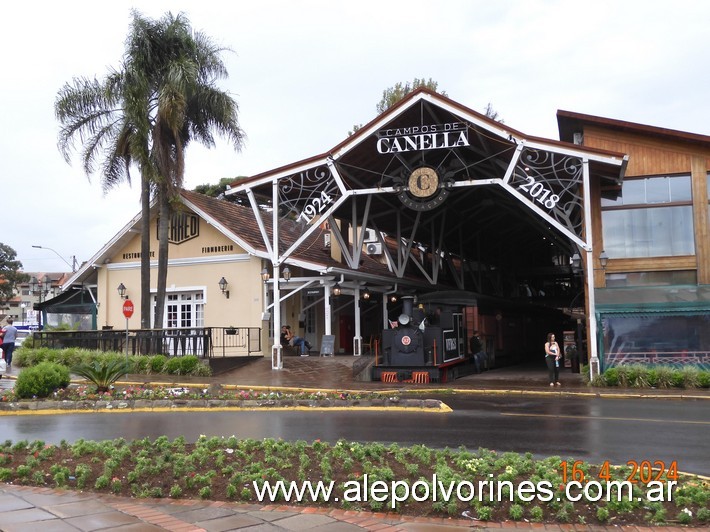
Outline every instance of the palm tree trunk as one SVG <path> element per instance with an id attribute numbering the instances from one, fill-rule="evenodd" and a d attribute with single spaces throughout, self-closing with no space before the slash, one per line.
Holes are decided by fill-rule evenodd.
<path id="1" fill-rule="evenodd" d="M 154 324 L 156 328 L 163 328 L 165 300 L 167 280 L 168 264 L 168 231 L 170 216 L 170 207 L 168 195 L 165 185 L 161 184 L 158 191 L 158 197 L 160 212 L 158 226 L 158 261 L 157 284 L 156 303 L 155 322 Z"/>
<path id="2" fill-rule="evenodd" d="M 150 185 L 148 177 L 142 173 L 141 178 L 141 218 L 142 222 L 141 231 L 141 243 L 140 288 L 141 292 L 140 301 L 140 305 L 141 329 L 147 330 L 151 328 L 150 279 Z"/>

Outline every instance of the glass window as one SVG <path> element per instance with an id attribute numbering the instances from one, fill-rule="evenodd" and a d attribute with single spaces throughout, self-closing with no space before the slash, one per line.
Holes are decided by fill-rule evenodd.
<path id="1" fill-rule="evenodd" d="M 610 258 L 622 258 L 693 255 L 694 251 L 694 242 L 692 206 L 678 206 L 657 208 L 612 210 L 602 212 L 602 219 L 605 250 Z"/>
<path id="2" fill-rule="evenodd" d="M 670 192 L 668 178 L 663 177 L 659 178 L 650 178 L 646 180 L 646 203 L 666 203 L 670 201 Z"/>
<path id="3" fill-rule="evenodd" d="M 695 251 L 692 203 L 691 180 L 689 174 L 678 176 L 662 176 L 626 180 L 622 186 L 622 203 L 625 208 L 620 207 L 618 202 L 602 202 L 602 217 L 604 248 L 610 258 L 631 258 L 692 255 Z M 687 205 L 669 206 L 664 204 L 672 203 L 687 203 Z"/>
<path id="4" fill-rule="evenodd" d="M 670 194 L 670 201 L 675 202 L 692 201 L 692 193 L 691 176 L 687 175 L 677 176 L 669 178 Z"/>
<path id="5" fill-rule="evenodd" d="M 624 181 L 622 188 L 622 200 L 624 205 L 637 204 L 646 204 L 645 184 L 645 180 L 641 179 L 633 180 Z"/>
<path id="6" fill-rule="evenodd" d="M 710 316 L 706 313 L 650 314 L 630 313 L 617 316 L 604 316 L 602 320 L 604 360 L 605 368 L 623 364 L 636 363 L 682 365 L 691 364 L 710 369 L 707 357 L 710 347 Z"/>
<path id="7" fill-rule="evenodd" d="M 168 328 L 179 328 L 204 327 L 204 294 L 200 291 L 194 292 L 170 293 L 166 295 L 166 302 L 164 322 L 164 326 Z M 155 306 L 157 297 L 153 296 L 153 303 Z"/>
<path id="8" fill-rule="evenodd" d="M 641 272 L 612 273 L 606 274 L 606 288 L 613 288 L 647 286 L 662 286 L 693 285 L 697 284 L 697 275 L 695 270 L 683 270 L 681 271 L 663 271 Z"/>

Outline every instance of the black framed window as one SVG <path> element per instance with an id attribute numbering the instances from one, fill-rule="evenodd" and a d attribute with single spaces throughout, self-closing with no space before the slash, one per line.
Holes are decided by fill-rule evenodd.
<path id="1" fill-rule="evenodd" d="M 624 181 L 620 194 L 615 198 L 602 198 L 602 220 L 605 251 L 610 258 L 634 258 L 690 255 L 695 254 L 691 176 L 687 174 L 670 176 L 653 176 L 637 178 L 629 178 Z"/>

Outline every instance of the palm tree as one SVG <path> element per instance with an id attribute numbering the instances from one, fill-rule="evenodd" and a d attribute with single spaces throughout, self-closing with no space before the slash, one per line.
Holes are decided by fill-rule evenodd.
<path id="1" fill-rule="evenodd" d="M 193 32 L 186 16 L 167 14 L 155 22 L 133 11 L 133 19 L 120 71 L 113 71 L 103 80 L 76 78 L 60 90 L 55 105 L 55 112 L 62 126 L 59 137 L 59 147 L 68 162 L 77 137 L 83 144 L 82 157 L 85 172 L 89 176 L 95 171 L 97 159 L 104 158 L 101 168 L 103 189 L 107 191 L 124 180 L 130 182 L 130 167 L 137 164 L 141 175 L 142 234 L 141 239 L 141 328 L 150 328 L 150 237 L 149 228 L 151 195 L 157 201 L 159 212 L 159 260 L 155 325 L 161 327 L 167 274 L 169 206 L 183 182 L 185 147 L 194 139 L 209 147 L 214 146 L 213 130 L 227 137 L 237 150 L 241 148 L 244 136 L 237 119 L 238 106 L 230 96 L 215 87 L 215 80 L 228 76 L 220 56 L 221 50 L 200 32 Z"/>

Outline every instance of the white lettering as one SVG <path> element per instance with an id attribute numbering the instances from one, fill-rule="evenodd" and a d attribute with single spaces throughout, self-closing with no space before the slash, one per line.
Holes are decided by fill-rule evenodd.
<path id="1" fill-rule="evenodd" d="M 376 146 L 378 153 L 384 154 L 414 151 L 422 151 L 436 149 L 461 147 L 470 145 L 466 131 L 459 131 L 458 136 L 452 135 L 448 132 L 436 132 L 384 137 L 377 140 Z"/>

